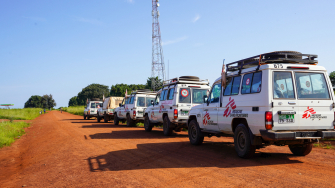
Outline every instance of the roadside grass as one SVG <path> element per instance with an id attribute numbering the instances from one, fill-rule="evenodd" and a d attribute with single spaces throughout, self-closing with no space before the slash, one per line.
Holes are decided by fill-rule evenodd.
<path id="1" fill-rule="evenodd" d="M 330 143 L 332 142 L 326 142 L 329 141 L 334 141 L 335 139 L 321 139 L 323 140 L 319 140 L 321 141 L 312 145 L 315 147 L 326 149 L 335 149 L 335 147 Z"/>
<path id="2" fill-rule="evenodd" d="M 0 122 L 0 148 L 4 147 L 5 146 L 10 146 L 11 144 L 12 143 L 22 135 L 26 133 L 25 132 L 24 128 L 29 127 L 30 124 L 25 122 L 20 122 L 2 121 L 4 122 Z"/>
<path id="3" fill-rule="evenodd" d="M 4 119 L 19 120 L 32 120 L 39 116 L 41 114 L 39 113 L 42 109 L 43 112 L 43 109 L 39 108 L 29 108 L 17 109 L 13 108 L 15 109 L 0 109 L 0 119 Z"/>
<path id="4" fill-rule="evenodd" d="M 76 115 L 83 115 L 85 107 L 86 106 L 72 106 L 70 107 L 62 107 L 63 111 Z"/>
<path id="5" fill-rule="evenodd" d="M 138 122 L 137 124 L 136 122 L 136 127 L 144 127 L 144 123 Z"/>

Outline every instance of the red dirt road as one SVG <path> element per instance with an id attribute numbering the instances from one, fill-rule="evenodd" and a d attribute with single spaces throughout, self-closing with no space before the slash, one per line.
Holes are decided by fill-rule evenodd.
<path id="1" fill-rule="evenodd" d="M 310 155 L 303 157 L 297 157 L 292 155 L 287 147 L 270 146 L 257 151 L 255 157 L 247 160 L 238 158 L 235 152 L 232 138 L 205 138 L 204 144 L 200 146 L 194 146 L 190 144 L 186 132 L 181 132 L 170 137 L 164 137 L 161 129 L 154 128 L 152 132 L 145 132 L 144 128 L 134 127 L 129 128 L 124 125 L 117 126 L 112 123 L 98 123 L 94 120 L 85 120 L 80 116 L 52 111 L 33 120 L 32 126 L 26 129 L 27 134 L 23 136 L 11 146 L 0 149 L 0 187 L 136 187 L 335 187 L 335 150 L 314 148 Z"/>

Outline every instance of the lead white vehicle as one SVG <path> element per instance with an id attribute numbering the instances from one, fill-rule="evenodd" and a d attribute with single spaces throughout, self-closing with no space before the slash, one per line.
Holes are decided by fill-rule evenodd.
<path id="1" fill-rule="evenodd" d="M 147 108 L 144 115 L 145 118 L 144 127 L 146 131 L 151 131 L 153 126 L 163 124 L 163 133 L 167 136 L 171 135 L 173 130 L 177 132 L 183 128 L 187 128 L 187 123 L 188 115 L 189 111 L 192 107 L 203 103 L 203 97 L 208 95 L 206 94 L 210 88 L 208 80 L 201 80 L 197 77 L 193 76 L 184 76 L 176 78 L 163 82 L 163 88 L 159 90 L 155 99 L 152 103 L 153 105 Z"/>
<path id="2" fill-rule="evenodd" d="M 132 93 L 123 99 L 122 103 L 120 103 L 118 108 L 115 109 L 114 116 L 114 125 L 118 125 L 120 120 L 121 122 L 127 121 L 127 125 L 128 127 L 133 126 L 138 122 L 143 122 L 144 120 L 143 113 L 145 108 L 151 105 L 151 101 L 155 99 L 156 93 L 150 90 L 149 90 L 143 89 L 145 90 L 140 90 L 132 91 Z"/>
<path id="3" fill-rule="evenodd" d="M 91 100 L 89 100 L 83 114 L 84 119 L 90 119 L 92 117 L 97 117 L 97 113 L 98 109 L 102 107 L 102 100 L 94 98 Z"/>
<path id="4" fill-rule="evenodd" d="M 312 143 L 325 138 L 335 138 L 334 123 L 334 96 L 331 83 L 327 74 L 327 70 L 321 66 L 317 66 L 317 55 L 303 54 L 296 52 L 273 52 L 271 53 L 263 54 L 228 64 L 227 65 L 227 73 L 222 76 L 227 78 L 226 88 L 221 86 L 221 77 L 215 81 L 205 103 L 192 108 L 189 114 L 188 124 L 189 128 L 188 131 L 190 142 L 195 145 L 200 145 L 203 141 L 205 136 L 221 136 L 225 134 L 230 134 L 234 135 L 234 141 L 235 149 L 239 157 L 246 158 L 252 157 L 256 149 L 270 145 L 276 145 L 280 146 L 287 145 L 294 155 L 303 156 L 309 154 L 312 149 Z M 222 83 L 225 84 L 224 79 Z"/>

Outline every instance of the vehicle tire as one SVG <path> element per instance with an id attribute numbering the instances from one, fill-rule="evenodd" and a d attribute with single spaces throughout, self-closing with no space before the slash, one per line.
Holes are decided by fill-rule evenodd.
<path id="1" fill-rule="evenodd" d="M 189 125 L 188 132 L 189 139 L 192 145 L 201 145 L 203 143 L 204 137 L 203 133 L 202 133 L 200 128 L 196 120 L 192 119 Z"/>
<path id="2" fill-rule="evenodd" d="M 119 120 L 116 112 L 114 115 L 114 125 L 119 125 Z"/>
<path id="3" fill-rule="evenodd" d="M 104 123 L 108 123 L 108 119 L 107 119 L 108 117 L 105 112 L 104 117 Z"/>
<path id="4" fill-rule="evenodd" d="M 131 127 L 134 126 L 134 121 L 131 119 L 129 114 L 127 114 L 127 127 Z"/>
<path id="5" fill-rule="evenodd" d="M 153 127 L 148 116 L 148 115 L 145 116 L 144 125 L 145 131 L 150 132 L 151 131 Z"/>
<path id="6" fill-rule="evenodd" d="M 86 120 L 86 116 L 84 114 L 84 120 Z"/>
<path id="7" fill-rule="evenodd" d="M 294 155 L 299 156 L 305 156 L 309 154 L 312 150 L 313 146 L 312 143 L 308 143 L 310 144 L 305 144 L 293 145 L 289 145 L 289 148 Z"/>
<path id="8" fill-rule="evenodd" d="M 243 124 L 239 124 L 236 128 L 234 134 L 234 143 L 235 149 L 239 157 L 244 158 L 250 158 L 254 155 L 256 148 L 253 144 L 252 146 L 251 143 L 249 131 L 247 127 Z"/>
<path id="9" fill-rule="evenodd" d="M 100 122 L 101 118 L 100 119 L 99 113 L 97 117 L 97 122 Z"/>
<path id="10" fill-rule="evenodd" d="M 168 117 L 169 116 L 165 116 L 163 122 L 163 132 L 165 136 L 170 136 L 172 133 L 173 129 L 171 127 L 171 123 Z"/>

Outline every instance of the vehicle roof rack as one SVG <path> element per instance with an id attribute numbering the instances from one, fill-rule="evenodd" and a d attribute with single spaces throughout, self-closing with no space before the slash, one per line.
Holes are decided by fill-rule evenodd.
<path id="1" fill-rule="evenodd" d="M 209 85 L 209 83 L 208 79 L 204 80 L 200 80 L 200 78 L 195 76 L 180 76 L 182 77 L 173 78 L 169 80 L 167 80 L 163 82 L 163 86 L 166 86 L 179 84 L 183 83 L 184 84 L 190 84 L 205 85 Z"/>
<path id="2" fill-rule="evenodd" d="M 259 70 L 259 67 L 264 64 L 278 63 L 299 64 L 305 64 L 314 65 L 318 64 L 318 60 L 314 59 L 318 57 L 317 55 L 309 54 L 303 54 L 299 52 L 293 51 L 276 51 L 274 52 L 266 53 L 258 55 L 244 59 L 230 63 L 226 65 L 226 70 L 229 71 L 239 71 L 239 75 L 240 74 L 242 70 L 248 68 L 257 66 L 256 70 Z"/>
<path id="3" fill-rule="evenodd" d="M 156 94 L 156 92 L 152 91 L 149 89 L 140 89 L 138 90 L 134 90 L 130 93 L 133 94 Z"/>

